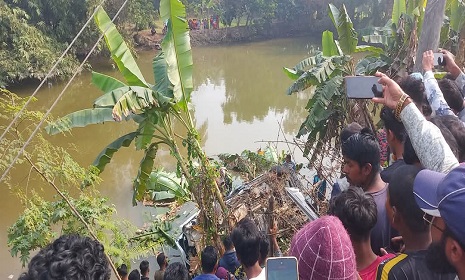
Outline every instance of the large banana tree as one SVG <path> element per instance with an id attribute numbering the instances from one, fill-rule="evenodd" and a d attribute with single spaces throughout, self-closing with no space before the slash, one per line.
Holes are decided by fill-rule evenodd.
<path id="1" fill-rule="evenodd" d="M 170 149 L 171 153 L 177 160 L 179 177 L 183 176 L 188 184 L 188 189 L 197 203 L 201 211 L 200 222 L 204 230 L 205 242 L 219 242 L 218 220 L 227 210 L 215 179 L 218 174 L 207 158 L 200 144 L 199 136 L 189 111 L 190 96 L 193 89 L 192 74 L 193 62 L 184 4 L 177 0 L 162 0 L 160 4 L 160 13 L 162 20 L 168 23 L 167 33 L 162 43 L 162 50 L 153 60 L 153 72 L 156 84 L 149 84 L 142 74 L 130 50 L 104 10 L 100 9 L 95 16 L 95 20 L 105 39 L 113 59 L 124 78 L 124 82 L 100 73 L 92 73 L 92 83 L 105 93 L 95 100 L 92 108 L 74 112 L 47 126 L 48 134 L 54 134 L 74 128 L 111 121 L 135 121 L 138 125 L 137 130 L 122 136 L 112 142 L 98 155 L 93 164 L 102 172 L 111 159 L 114 153 L 122 147 L 129 147 L 133 141 L 137 150 L 145 150 L 141 160 L 138 173 L 133 183 L 134 190 L 133 203 L 154 198 L 153 193 L 159 191 L 159 184 L 153 184 L 153 180 L 159 176 L 152 174 L 154 167 L 154 160 L 160 146 L 165 145 Z M 177 192 L 167 187 L 162 198 L 172 198 L 172 195 L 185 195 L 185 192 Z M 184 127 L 186 133 L 181 136 L 173 131 L 174 122 Z M 187 155 L 181 154 L 178 142 L 187 148 Z M 214 212 L 216 208 L 222 210 Z"/>
<path id="2" fill-rule="evenodd" d="M 334 175 L 340 171 L 341 163 L 339 149 L 340 145 L 339 136 L 341 129 L 348 123 L 356 121 L 365 126 L 375 129 L 369 108 L 369 104 L 365 101 L 354 101 L 346 98 L 343 85 L 343 77 L 352 75 L 373 74 L 376 70 L 388 66 L 387 62 L 382 59 L 383 49 L 366 45 L 358 45 L 358 35 L 354 28 L 351 20 L 344 5 L 339 9 L 329 3 L 329 14 L 337 31 L 338 40 L 334 40 L 333 32 L 325 31 L 322 35 L 322 51 L 302 61 L 292 68 L 284 68 L 285 73 L 294 81 L 286 93 L 290 94 L 312 88 L 314 93 L 309 100 L 306 107 L 309 113 L 299 130 L 297 137 L 307 135 L 304 151 L 304 155 L 309 157 L 310 163 L 322 176 L 331 182 L 335 179 Z M 357 62 L 353 55 L 359 52 L 369 53 L 365 58 Z"/>

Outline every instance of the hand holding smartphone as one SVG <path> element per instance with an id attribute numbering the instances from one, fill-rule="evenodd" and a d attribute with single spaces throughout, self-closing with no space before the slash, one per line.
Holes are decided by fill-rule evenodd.
<path id="1" fill-rule="evenodd" d="M 344 78 L 347 97 L 353 99 L 370 99 L 374 97 L 383 97 L 383 90 L 382 85 L 378 83 L 379 78 L 374 76 L 349 76 Z"/>
<path id="2" fill-rule="evenodd" d="M 298 280 L 298 265 L 296 257 L 278 257 L 276 258 L 268 258 L 266 262 L 266 280 Z"/>
<path id="3" fill-rule="evenodd" d="M 434 64 L 432 65 L 437 66 L 445 66 L 446 62 L 444 58 L 444 57 L 443 53 L 437 52 L 439 53 L 434 53 Z"/>

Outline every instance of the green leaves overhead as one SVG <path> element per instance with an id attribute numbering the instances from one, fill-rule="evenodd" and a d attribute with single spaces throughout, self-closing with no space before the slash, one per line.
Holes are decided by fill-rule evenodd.
<path id="1" fill-rule="evenodd" d="M 185 9 L 184 5 L 179 0 L 173 0 L 169 1 L 161 1 L 160 6 L 160 15 L 163 21 L 168 21 L 168 30 L 162 43 L 162 47 L 165 54 L 168 78 L 173 86 L 173 92 L 175 99 L 184 111 L 188 111 L 187 104 L 190 100 L 190 95 L 193 89 L 192 72 L 193 64 L 191 48 Z"/>
<path id="2" fill-rule="evenodd" d="M 397 27 L 398 22 L 400 18 L 403 13 L 406 13 L 407 9 L 406 4 L 406 0 L 394 0 L 393 2 L 392 21 Z M 410 2 L 412 2 L 411 0 Z"/>
<path id="3" fill-rule="evenodd" d="M 354 28 L 351 20 L 344 5 L 343 4 L 341 10 L 339 10 L 333 5 L 329 3 L 329 14 L 336 28 L 338 34 L 338 38 L 339 44 L 341 49 L 345 55 L 349 55 L 354 53 L 356 49 L 358 42 L 358 36 Z"/>
<path id="4" fill-rule="evenodd" d="M 53 135 L 62 132 L 68 131 L 73 128 L 78 127 L 84 127 L 91 124 L 98 124 L 110 121 L 114 121 L 111 108 L 96 108 L 92 109 L 86 109 L 74 112 L 67 115 L 49 124 L 45 129 L 48 134 Z"/>
<path id="5" fill-rule="evenodd" d="M 119 88 L 127 86 L 123 83 L 117 79 L 107 75 L 92 71 L 92 83 L 99 88 L 102 92 L 106 93 L 114 90 Z"/>
<path id="6" fill-rule="evenodd" d="M 307 105 L 307 109 L 309 110 L 309 114 L 304 122 L 301 127 L 297 135 L 299 137 L 311 132 L 310 137 L 313 135 L 316 137 L 317 132 L 325 127 L 324 124 L 328 119 L 335 111 L 328 107 L 331 104 L 332 100 L 335 95 L 341 95 L 340 91 L 343 80 L 343 76 L 338 75 L 325 82 L 315 90 L 313 97 L 309 101 Z M 312 142 L 316 139 L 309 139 L 310 142 Z"/>
<path id="7" fill-rule="evenodd" d="M 104 171 L 105 166 L 109 163 L 114 153 L 120 149 L 122 147 L 128 147 L 134 139 L 138 134 L 137 132 L 134 132 L 127 134 L 117 139 L 104 148 L 102 152 L 100 153 L 94 161 L 93 164 L 100 172 L 100 173 Z"/>
<path id="8" fill-rule="evenodd" d="M 104 35 L 108 47 L 112 57 L 118 68 L 129 85 L 134 86 L 148 86 L 131 52 L 126 43 L 102 7 L 99 7 L 94 19 L 98 27 Z"/>
<path id="9" fill-rule="evenodd" d="M 327 30 L 323 32 L 322 37 L 322 46 L 323 56 L 328 56 L 326 57 L 332 56 L 339 55 L 337 46 L 336 45 L 334 41 L 333 35 L 334 34 L 330 31 Z"/>

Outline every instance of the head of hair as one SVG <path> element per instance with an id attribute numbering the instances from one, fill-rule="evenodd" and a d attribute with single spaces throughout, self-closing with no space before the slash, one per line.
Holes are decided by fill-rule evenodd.
<path id="1" fill-rule="evenodd" d="M 427 100 L 423 80 L 411 75 L 402 78 L 398 83 L 402 90 L 409 95 L 418 108 L 420 108 L 425 116 L 431 116 L 432 110 Z"/>
<path id="2" fill-rule="evenodd" d="M 463 104 L 464 100 L 459 87 L 458 86 L 455 82 L 449 79 L 443 78 L 438 81 L 438 84 L 443 94 L 446 101 L 450 108 L 458 112 L 462 111 L 464 108 Z"/>
<path id="3" fill-rule="evenodd" d="M 356 162 L 361 168 L 367 164 L 371 164 L 372 170 L 372 174 L 379 172 L 380 168 L 380 148 L 377 140 L 373 133 L 367 128 L 363 128 L 361 132 L 351 135 L 347 140 L 342 143 L 342 152 L 343 156 L 348 158 Z"/>
<path id="4" fill-rule="evenodd" d="M 455 116 L 451 115 L 441 115 L 443 116 L 438 116 L 438 117 L 442 122 L 449 130 L 454 137 L 456 141 L 458 146 L 459 162 L 465 162 L 465 127 L 463 122 Z"/>
<path id="5" fill-rule="evenodd" d="M 224 248 L 226 249 L 224 250 L 231 250 L 234 246 L 234 245 L 231 239 L 230 235 L 225 235 L 227 236 L 224 236 L 223 240 L 222 240 Z"/>
<path id="6" fill-rule="evenodd" d="M 377 221 L 377 207 L 372 195 L 365 193 L 360 187 L 353 187 L 344 191 L 330 201 L 329 211 L 328 213 L 339 218 L 353 241 L 366 241 L 369 239 L 371 230 L 375 225 Z"/>
<path id="7" fill-rule="evenodd" d="M 166 257 L 164 253 L 159 253 L 161 254 L 158 254 L 156 259 L 159 266 L 160 267 L 161 267 L 165 264 L 166 260 Z"/>
<path id="8" fill-rule="evenodd" d="M 353 122 L 349 124 L 344 128 L 343 128 L 340 135 L 341 141 L 342 142 L 346 141 L 348 138 L 354 134 L 359 133 L 362 129 L 361 125 L 355 122 Z"/>
<path id="9" fill-rule="evenodd" d="M 387 107 L 385 106 L 384 106 L 381 111 L 380 115 L 381 121 L 382 119 L 385 128 L 393 133 L 396 138 L 401 142 L 404 142 L 407 134 L 404 126 L 403 123 L 396 119 L 393 111 Z"/>
<path id="10" fill-rule="evenodd" d="M 168 265 L 164 273 L 164 280 L 187 280 L 189 279 L 188 275 L 188 271 L 185 265 L 184 265 L 179 262 L 175 262 Z"/>
<path id="11" fill-rule="evenodd" d="M 420 161 L 413 147 L 409 136 L 407 134 L 404 144 L 403 158 L 405 163 L 409 165 L 412 165 L 420 163 Z"/>
<path id="12" fill-rule="evenodd" d="M 140 267 L 140 272 L 142 275 L 146 275 L 144 274 L 148 273 L 149 269 L 149 262 L 147 260 L 143 260 L 140 264 L 139 269 Z"/>
<path id="13" fill-rule="evenodd" d="M 265 234 L 261 233 L 260 238 L 260 242 L 259 259 L 260 265 L 263 265 L 268 256 L 270 246 L 268 238 Z"/>
<path id="14" fill-rule="evenodd" d="M 236 226 L 233 230 L 231 234 L 231 238 L 234 244 L 236 250 L 236 254 L 240 260 L 241 263 L 246 267 L 250 267 L 257 263 L 259 259 L 260 237 L 260 233 L 257 227 L 253 221 L 246 217 L 239 221 Z"/>
<path id="15" fill-rule="evenodd" d="M 423 220 L 424 213 L 418 206 L 415 200 L 413 189 L 414 179 L 421 169 L 421 168 L 411 165 L 405 165 L 397 168 L 393 173 L 388 189 L 389 199 L 389 203 L 391 206 L 396 208 L 396 212 L 402 216 L 406 226 L 414 233 L 423 233 L 429 231 L 429 227 Z"/>
<path id="16" fill-rule="evenodd" d="M 139 271 L 136 269 L 133 270 L 129 273 L 128 280 L 139 280 L 141 279 L 141 275 Z"/>
<path id="17" fill-rule="evenodd" d="M 77 235 L 63 235 L 50 244 L 39 251 L 30 261 L 28 265 L 28 270 L 19 277 L 20 280 L 47 279 L 51 280 L 56 279 L 86 279 L 105 280 L 110 279 L 111 273 L 108 261 L 104 253 L 104 248 L 101 243 L 88 237 L 84 237 Z"/>
<path id="18" fill-rule="evenodd" d="M 442 135 L 452 151 L 458 160 L 459 158 L 459 148 L 454 136 L 451 132 L 444 124 L 441 118 L 437 116 L 434 117 L 430 119 L 430 123 L 431 122 L 437 126 L 440 130 Z"/>
<path id="19" fill-rule="evenodd" d="M 202 269 L 204 273 L 211 273 L 213 272 L 218 261 L 218 253 L 215 247 L 211 246 L 207 246 L 201 253 L 201 263 Z"/>
<path id="20" fill-rule="evenodd" d="M 117 268 L 117 271 L 120 277 L 124 277 L 128 275 L 128 270 L 126 265 L 124 264 L 123 264 Z"/>

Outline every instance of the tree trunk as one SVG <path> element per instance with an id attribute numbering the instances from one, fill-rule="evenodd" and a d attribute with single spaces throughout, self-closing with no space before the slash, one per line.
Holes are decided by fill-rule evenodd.
<path id="1" fill-rule="evenodd" d="M 422 27 L 415 63 L 414 70 L 416 72 L 422 72 L 422 56 L 425 51 L 430 50 L 436 51 L 438 49 L 441 29 L 443 22 L 445 11 L 446 0 L 429 0 L 427 4 Z"/>
<path id="2" fill-rule="evenodd" d="M 463 68 L 465 65 L 465 24 L 463 24 L 460 31 L 458 47 L 456 58 L 456 62 L 459 67 Z"/>

